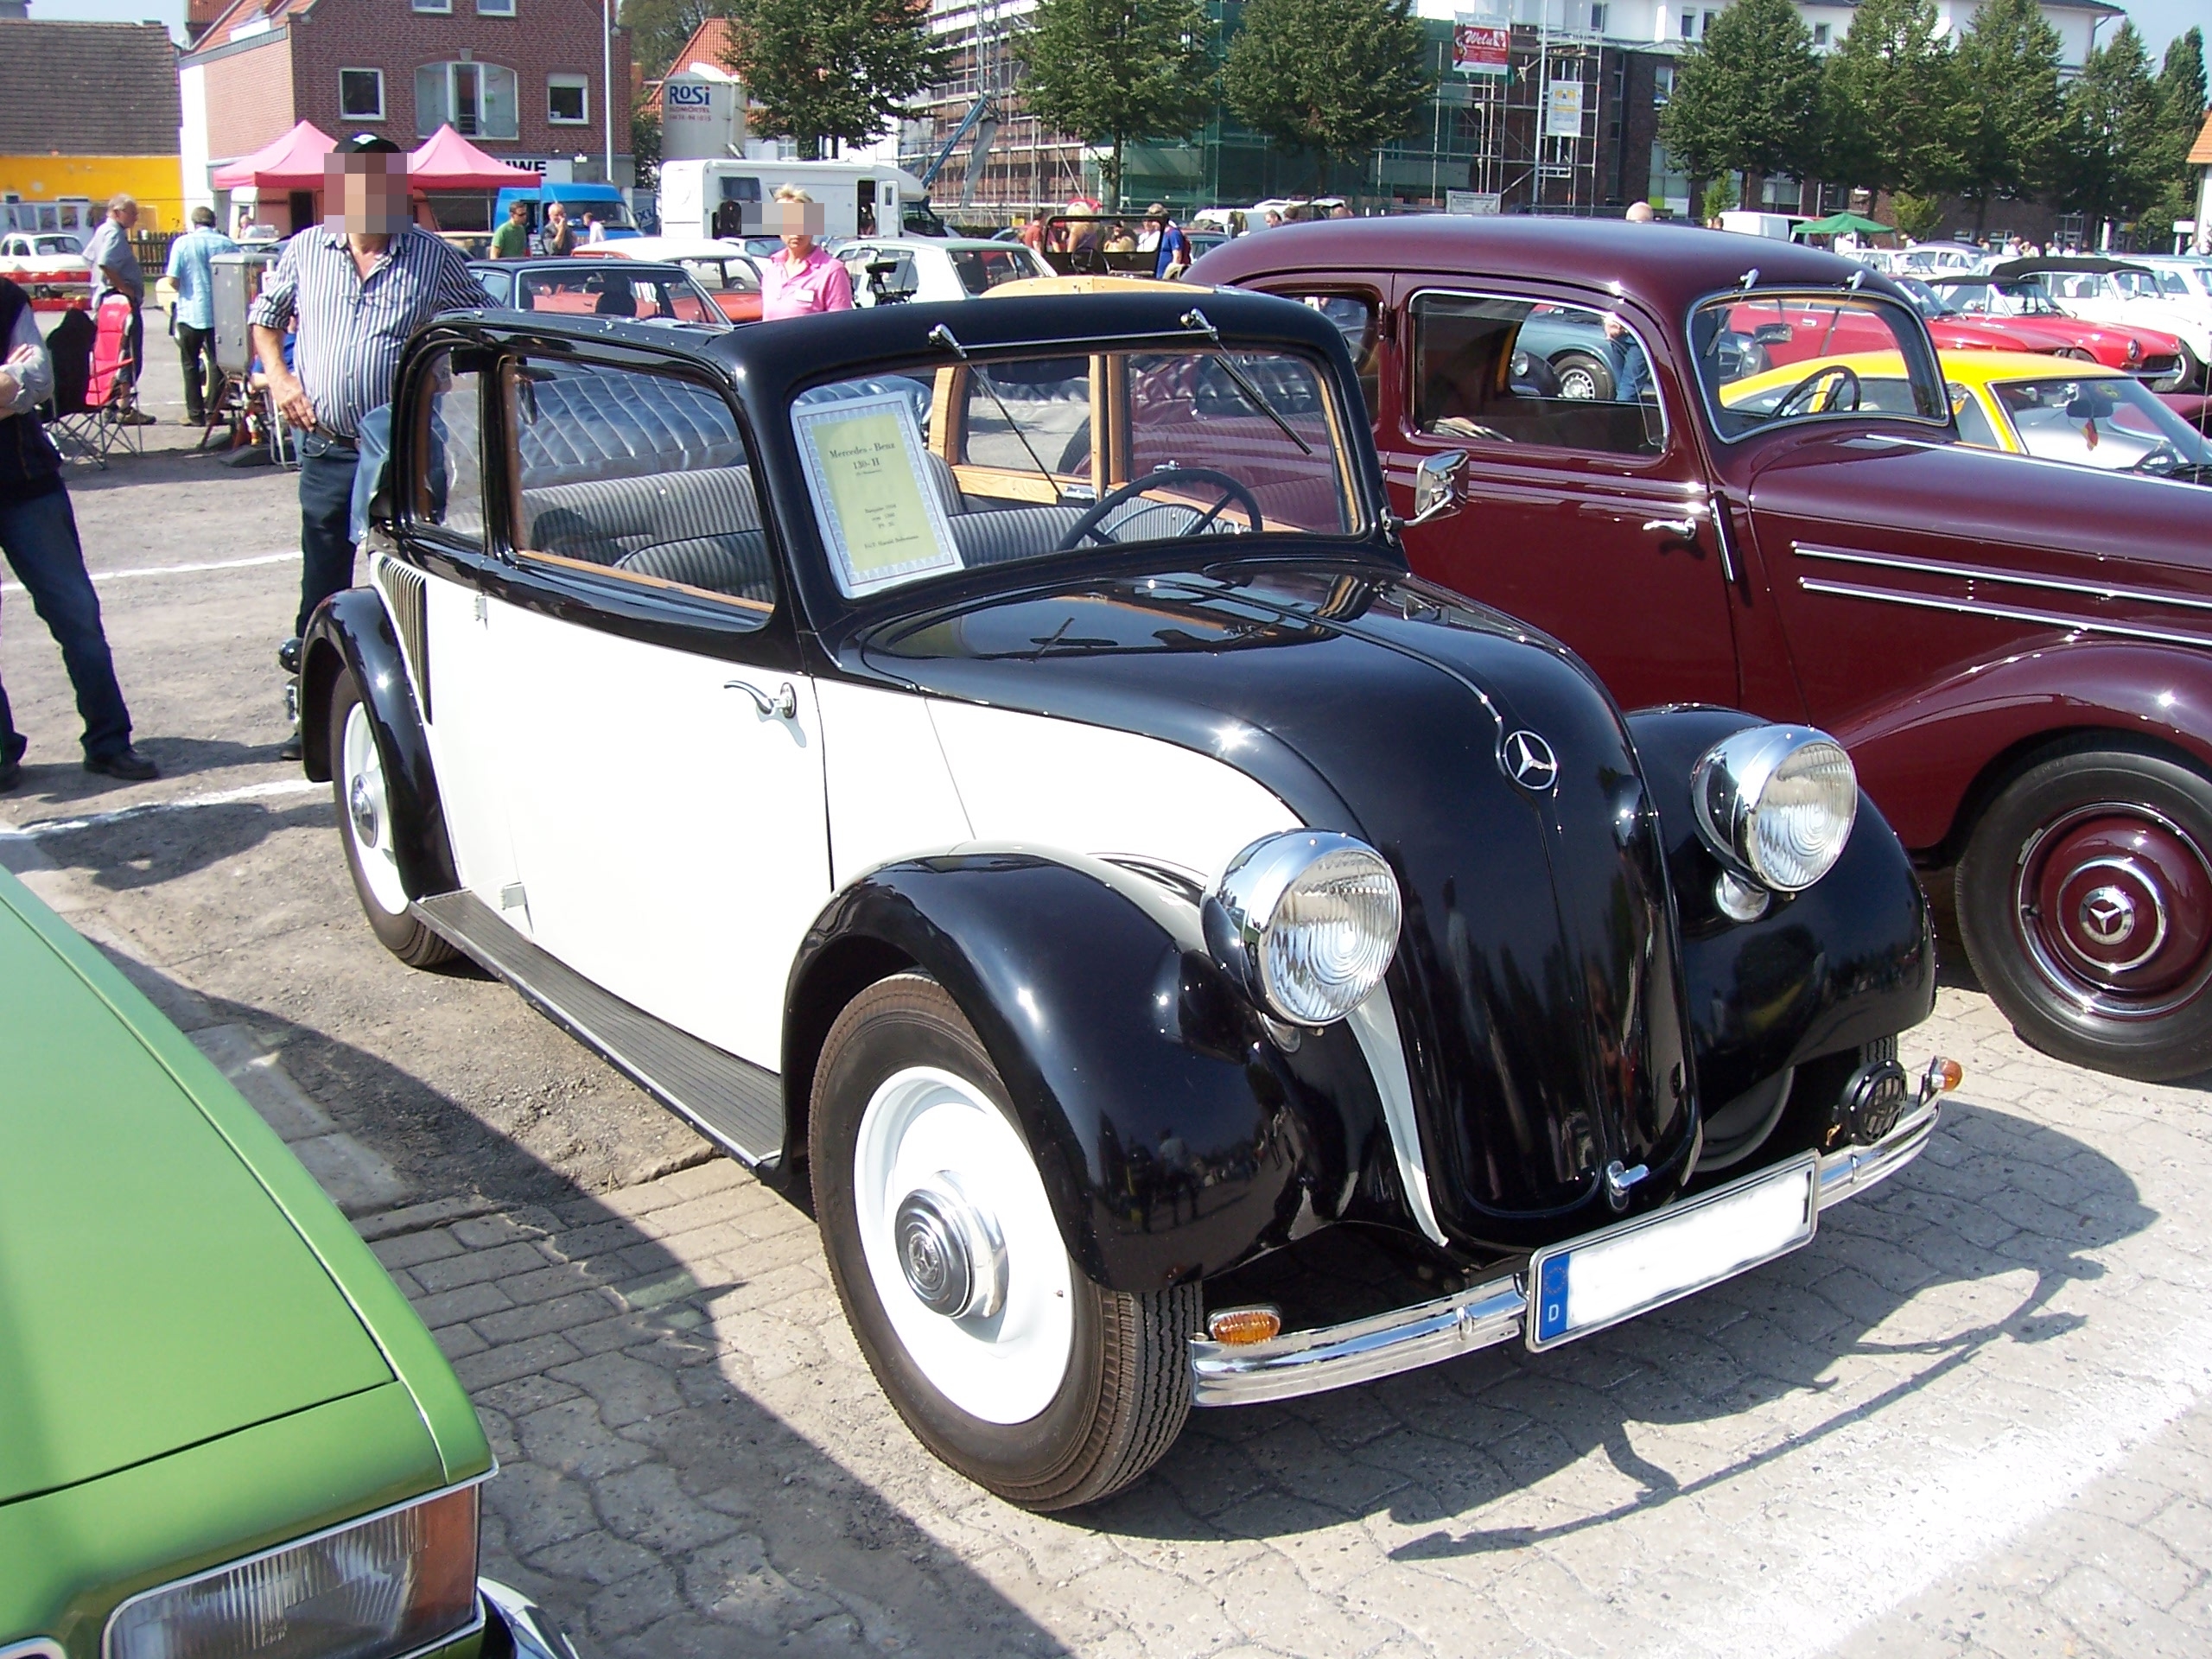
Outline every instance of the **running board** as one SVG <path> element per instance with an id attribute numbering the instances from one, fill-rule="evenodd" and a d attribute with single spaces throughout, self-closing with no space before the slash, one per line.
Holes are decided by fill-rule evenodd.
<path id="1" fill-rule="evenodd" d="M 410 903 L 410 913 L 515 989 L 558 1025 L 603 1055 L 612 1065 L 749 1166 L 772 1172 L 780 1160 L 785 1123 L 779 1077 L 683 1032 L 609 993 L 564 965 L 512 927 L 472 893 L 459 891 Z"/>

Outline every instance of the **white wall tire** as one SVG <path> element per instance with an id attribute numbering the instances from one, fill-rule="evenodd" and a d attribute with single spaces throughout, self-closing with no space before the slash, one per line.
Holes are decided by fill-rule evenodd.
<path id="1" fill-rule="evenodd" d="M 408 912 L 408 899 L 395 852 L 402 829 L 393 815 L 382 756 L 370 715 L 350 668 L 341 671 L 333 689 L 329 722 L 333 800 L 347 865 L 363 913 L 380 942 L 395 956 L 412 966 L 428 968 L 451 959 L 457 954 L 452 946 Z"/>
<path id="2" fill-rule="evenodd" d="M 871 986 L 847 1007 L 830 1032 L 816 1071 L 809 1123 L 810 1173 L 824 1248 L 847 1316 L 881 1387 L 912 1429 L 937 1456 L 1004 1498 L 1036 1510 L 1056 1510 L 1096 1501 L 1137 1479 L 1171 1445 L 1190 1410 L 1185 1344 L 1203 1317 L 1196 1285 L 1147 1294 L 1107 1291 L 1089 1281 L 1069 1258 L 1041 1177 L 989 1055 L 948 992 L 921 975 L 901 975 Z M 912 1271 L 905 1247 L 965 1236 L 965 1278 L 931 1277 L 930 1249 Z M 918 1192 L 947 1231 L 938 1237 L 901 1207 Z M 985 1261 L 994 1244 L 1003 1250 L 996 1279 Z"/>

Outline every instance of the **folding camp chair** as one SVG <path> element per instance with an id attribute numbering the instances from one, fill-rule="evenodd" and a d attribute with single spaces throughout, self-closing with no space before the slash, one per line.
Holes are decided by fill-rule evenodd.
<path id="1" fill-rule="evenodd" d="M 131 454 L 143 453 L 136 426 L 122 418 L 132 407 L 130 378 L 122 372 L 128 361 L 129 301 L 119 296 L 110 296 L 99 322 L 82 310 L 67 312 L 47 340 L 54 372 L 54 391 L 48 419 L 51 436 L 64 456 L 88 459 L 105 469 L 108 456 L 119 448 Z"/>

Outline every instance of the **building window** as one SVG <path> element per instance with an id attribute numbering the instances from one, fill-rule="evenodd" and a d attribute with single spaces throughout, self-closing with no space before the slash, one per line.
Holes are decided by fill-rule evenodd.
<path id="1" fill-rule="evenodd" d="M 1813 25 L 1813 44 L 1817 48 L 1823 48 L 1830 45 L 1831 31 L 1831 24 L 1822 22 Z"/>
<path id="2" fill-rule="evenodd" d="M 1593 3 L 1590 9 L 1592 33 L 1602 35 L 1606 32 L 1609 6 L 1605 3 Z"/>
<path id="3" fill-rule="evenodd" d="M 1700 32 L 1700 38 L 1708 34 L 1717 15 L 1714 11 L 1707 11 L 1703 13 Z"/>
<path id="4" fill-rule="evenodd" d="M 582 124 L 588 122 L 588 78 L 581 75 L 555 74 L 548 77 L 547 111 L 549 122 L 557 124 Z"/>
<path id="5" fill-rule="evenodd" d="M 340 99 L 341 117 L 347 121 L 382 122 L 385 118 L 383 71 L 373 68 L 341 68 L 340 74 Z"/>
<path id="6" fill-rule="evenodd" d="M 516 13 L 516 0 L 475 0 L 475 9 L 478 16 L 512 17 Z"/>
<path id="7" fill-rule="evenodd" d="M 1695 12 L 1687 10 L 1681 13 L 1680 20 L 1681 39 L 1688 40 L 1694 38 L 1696 18 Z"/>
<path id="8" fill-rule="evenodd" d="M 422 13 L 450 14 L 453 9 L 452 0 L 412 0 L 412 8 L 415 12 Z"/>
<path id="9" fill-rule="evenodd" d="M 512 140 L 518 137 L 517 76 L 514 70 L 491 63 L 451 62 L 423 66 L 415 73 L 417 135 L 428 137 L 449 122 L 462 137 Z"/>

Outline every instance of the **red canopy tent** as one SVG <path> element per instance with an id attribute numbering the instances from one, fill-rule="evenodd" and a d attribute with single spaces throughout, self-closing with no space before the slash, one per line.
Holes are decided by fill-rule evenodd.
<path id="1" fill-rule="evenodd" d="M 336 141 L 304 118 L 283 137 L 260 149 L 214 169 L 211 180 L 215 189 L 232 190 L 250 187 L 263 190 L 317 190 L 323 185 L 323 158 L 334 148 Z"/>
<path id="2" fill-rule="evenodd" d="M 448 123 L 408 156 L 409 183 L 415 191 L 494 190 L 507 188 L 537 187 L 542 181 L 537 172 L 510 165 L 474 146 Z"/>

